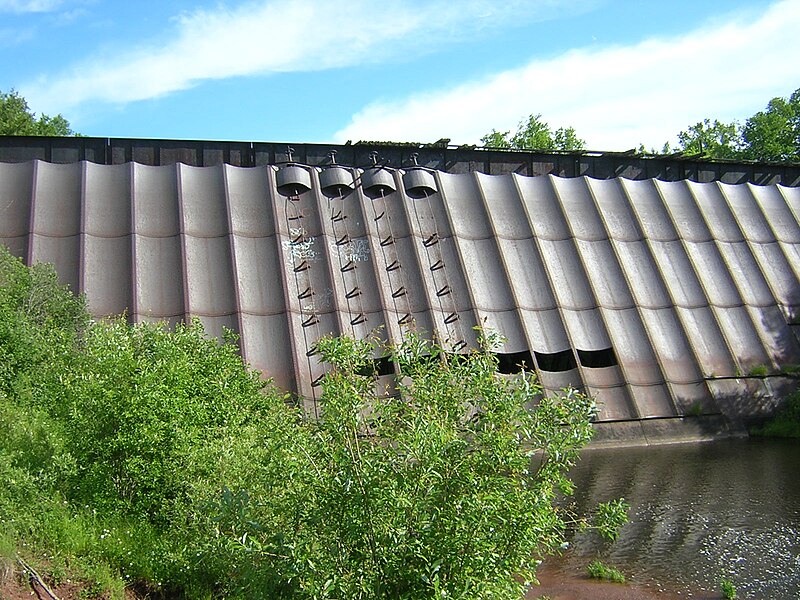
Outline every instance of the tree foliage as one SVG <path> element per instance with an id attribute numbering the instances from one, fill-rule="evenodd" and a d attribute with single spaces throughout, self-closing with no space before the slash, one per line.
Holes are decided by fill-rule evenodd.
<path id="1" fill-rule="evenodd" d="M 762 161 L 800 161 L 800 87 L 787 98 L 776 97 L 769 101 L 765 109 L 756 113 L 747 119 L 743 126 L 736 122 L 726 123 L 715 120 L 706 119 L 678 133 L 678 146 L 681 151 L 711 158 L 744 159 Z"/>
<path id="2" fill-rule="evenodd" d="M 585 146 L 585 141 L 579 138 L 572 127 L 561 127 L 553 131 L 549 124 L 543 120 L 541 114 L 531 114 L 527 119 L 523 119 L 518 125 L 517 131 L 512 135 L 510 131 L 500 132 L 494 129 L 480 139 L 483 146 L 493 148 L 507 148 L 531 150 L 551 150 L 564 151 L 583 150 Z"/>
<path id="3" fill-rule="evenodd" d="M 399 397 L 382 394 L 368 368 L 377 349 L 370 341 L 325 337 L 317 347 L 332 369 L 322 382 L 322 418 L 313 421 L 286 402 L 287 396 L 244 366 L 235 346 L 207 338 L 199 322 L 168 329 L 162 324 L 131 325 L 122 320 L 90 321 L 82 301 L 59 284 L 51 266 L 26 267 L 0 245 L 0 481 L 0 540 L 43 553 L 64 564 L 91 564 L 170 596 L 312 599 L 357 598 L 518 598 L 535 575 L 536 559 L 560 547 L 569 528 L 586 523 L 612 539 L 624 518 L 625 504 L 602 504 L 596 520 L 580 520 L 555 506 L 559 496 L 573 490 L 566 473 L 591 435 L 592 399 L 573 391 L 546 398 L 530 373 L 511 378 L 497 374 L 496 336 L 487 334 L 481 349 L 467 356 L 448 356 L 436 345 L 412 334 L 400 347 L 386 348 L 400 370 Z"/>
<path id="4" fill-rule="evenodd" d="M 33 136 L 68 136 L 77 135 L 72 130 L 68 121 L 60 114 L 51 117 L 45 114 L 36 117 L 35 113 L 31 112 L 26 100 L 16 91 L 12 89 L 9 93 L 0 91 L 0 135 Z"/>

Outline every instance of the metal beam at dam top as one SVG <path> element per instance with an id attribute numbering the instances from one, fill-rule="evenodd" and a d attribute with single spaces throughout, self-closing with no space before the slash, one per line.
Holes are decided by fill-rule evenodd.
<path id="1" fill-rule="evenodd" d="M 396 168 L 403 168 L 412 164 L 412 155 L 416 155 L 419 166 L 450 173 L 478 172 L 495 175 L 514 173 L 527 176 L 552 175 L 563 177 L 589 176 L 600 179 L 619 177 L 636 180 L 653 178 L 665 181 L 689 180 L 699 182 L 719 181 L 733 184 L 750 182 L 760 185 L 800 186 L 800 163 L 761 163 L 752 161 L 710 160 L 695 156 L 669 155 L 640 155 L 633 152 L 537 152 L 448 145 L 446 140 L 430 144 L 360 142 L 342 145 L 292 143 L 295 161 L 312 166 L 324 166 L 331 150 L 336 150 L 339 164 L 357 167 L 369 166 L 371 153 L 378 152 L 382 164 Z M 0 136 L 0 162 L 23 162 L 36 159 L 53 163 L 90 162 L 109 165 L 133 162 L 153 166 L 181 163 L 191 166 L 213 166 L 223 164 L 246 167 L 280 164 L 288 160 L 287 143 L 228 141 L 139 139 L 76 137 L 34 137 Z"/>

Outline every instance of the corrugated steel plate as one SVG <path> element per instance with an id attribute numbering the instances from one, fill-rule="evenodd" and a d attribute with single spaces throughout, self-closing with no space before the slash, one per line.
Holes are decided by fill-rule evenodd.
<path id="1" fill-rule="evenodd" d="M 85 294 L 95 314 L 127 312 L 133 321 L 202 319 L 212 335 L 221 335 L 224 327 L 239 331 L 243 357 L 287 388 L 304 395 L 311 411 L 320 391 L 310 384 L 326 370 L 308 350 L 324 334 L 382 335 L 396 342 L 412 327 L 439 335 L 454 351 L 461 340 L 474 347 L 477 323 L 497 328 L 507 339 L 505 353 L 613 352 L 620 365 L 575 368 L 565 372 L 540 371 L 541 382 L 550 391 L 570 383 L 596 393 L 604 403 L 600 418 L 612 420 L 718 410 L 729 391 L 723 384 L 709 387 L 703 377 L 733 376 L 761 363 L 773 369 L 798 360 L 798 342 L 788 323 L 800 308 L 800 192 L 794 189 L 745 185 L 543 177 L 436 174 L 417 174 L 431 184 L 430 194 L 404 192 L 402 171 L 385 170 L 385 178 L 397 191 L 362 190 L 359 170 L 345 169 L 357 182 L 354 190 L 321 189 L 319 167 L 301 167 L 311 189 L 291 199 L 277 190 L 277 166 L 247 168 L 222 165 L 212 167 L 70 164 L 35 162 L 0 166 L 0 240 L 27 261 L 54 261 L 61 280 Z"/>

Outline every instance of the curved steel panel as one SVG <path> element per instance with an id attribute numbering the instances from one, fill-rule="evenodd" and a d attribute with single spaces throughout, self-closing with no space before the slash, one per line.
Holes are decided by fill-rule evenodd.
<path id="1" fill-rule="evenodd" d="M 671 241 L 667 242 L 651 241 L 650 247 L 657 266 L 662 275 L 662 279 L 668 289 L 673 302 L 677 306 L 690 308 L 709 305 L 705 292 L 690 261 L 683 243 L 679 241 Z"/>
<path id="2" fill-rule="evenodd" d="M 281 269 L 277 237 L 253 237 L 233 235 L 232 239 L 236 270 L 235 274 L 239 301 L 239 311 L 254 315 L 272 315 L 285 312 L 283 276 Z"/>
<path id="3" fill-rule="evenodd" d="M 532 231 L 525 212 L 516 184 L 517 175 L 505 176 L 490 176 L 475 174 L 481 190 L 491 228 L 490 235 L 494 237 L 509 239 L 524 239 L 532 237 Z"/>
<path id="4" fill-rule="evenodd" d="M 295 371 L 292 360 L 287 319 L 286 314 L 274 315 L 255 315 L 241 314 L 242 328 L 240 342 L 244 359 L 250 363 L 252 367 L 261 371 L 267 376 L 272 377 L 279 388 L 290 391 L 295 389 L 294 378 Z"/>
<path id="5" fill-rule="evenodd" d="M 721 186 L 725 184 L 713 183 L 697 183 L 689 182 L 688 184 L 708 227 L 712 237 L 718 241 L 727 242 L 741 242 L 745 238 L 722 192 Z"/>
<path id="6" fill-rule="evenodd" d="M 88 234 L 105 237 L 119 237 L 129 235 L 131 231 L 131 164 L 122 164 L 109 167 L 92 163 L 84 163 L 83 204 L 83 231 Z"/>
<path id="7" fill-rule="evenodd" d="M 654 180 L 633 181 L 629 180 L 622 180 L 622 185 L 631 199 L 639 223 L 645 236 L 650 239 L 660 241 L 672 241 L 678 239 L 678 233 L 662 198 L 663 186 L 670 185 L 665 182 Z"/>
<path id="8" fill-rule="evenodd" d="M 31 210 L 31 203 L 34 187 L 34 160 L 29 162 L 16 164 L 0 163 L 0 215 L 0 239 L 25 236 L 29 233 Z"/>
<path id="9" fill-rule="evenodd" d="M 691 182 L 681 181 L 672 183 L 662 182 L 658 183 L 665 205 L 671 217 L 679 236 L 685 240 L 693 242 L 703 242 L 712 240 L 712 236 L 709 230 L 697 203 L 692 193 L 694 187 L 690 187 Z"/>
<path id="10" fill-rule="evenodd" d="M 775 235 L 768 223 L 752 191 L 752 184 L 738 185 L 720 184 L 720 188 L 727 200 L 728 204 L 746 239 L 752 242 L 761 243 L 775 242 Z"/>
<path id="11" fill-rule="evenodd" d="M 685 330 L 688 342 L 692 347 L 703 375 L 707 377 L 729 376 L 734 373 L 735 367 L 731 352 L 720 329 L 720 325 L 716 320 L 711 308 L 706 306 L 688 308 L 676 307 L 676 312 Z"/>
<path id="12" fill-rule="evenodd" d="M 187 285 L 187 302 L 188 312 L 192 315 L 215 316 L 234 314 L 237 310 L 235 297 L 230 242 L 229 237 L 205 238 L 197 238 L 190 236 L 184 236 L 185 252 L 185 269 Z"/>
<path id="13" fill-rule="evenodd" d="M 82 163 L 54 164 L 37 161 L 35 169 L 35 187 L 32 204 L 31 232 L 52 237 L 64 237 L 77 235 L 81 229 L 81 196 L 83 167 Z"/>
<path id="14" fill-rule="evenodd" d="M 518 187 L 530 226 L 535 236 L 545 240 L 565 240 L 572 237 L 572 233 L 564 216 L 560 201 L 556 195 L 555 184 L 556 178 L 548 176 L 544 177 L 521 178 L 517 180 Z"/>
<path id="15" fill-rule="evenodd" d="M 552 241 L 548 240 L 539 240 L 539 245 L 543 261 L 549 275 L 550 282 L 557 299 L 562 307 L 575 310 L 594 308 L 597 304 L 583 266 L 581 262 L 573 240 Z"/>
<path id="16" fill-rule="evenodd" d="M 463 239 L 458 242 L 464 270 L 469 274 L 469 284 L 475 308 L 493 311 L 512 310 L 515 306 L 515 302 L 508 280 L 508 275 L 503 265 L 497 245 L 494 240 L 469 240 Z"/>
<path id="17" fill-rule="evenodd" d="M 613 248 L 609 240 L 590 242 L 577 239 L 576 245 L 586 269 L 588 278 L 598 304 L 603 307 L 615 309 L 629 308 L 634 306 L 634 302 L 626 280 L 623 274 Z"/>
<path id="18" fill-rule="evenodd" d="M 146 236 L 134 235 L 135 253 L 133 268 L 135 273 L 136 321 L 140 317 L 148 317 L 158 320 L 167 317 L 185 316 L 185 309 L 183 288 L 184 274 L 181 253 L 181 245 L 179 236 L 153 238 Z"/>
<path id="19" fill-rule="evenodd" d="M 728 271 L 734 281 L 744 303 L 753 306 L 771 306 L 775 304 L 776 300 L 766 281 L 764 276 L 747 243 L 743 242 L 732 243 L 718 242 L 717 246 Z"/>
<path id="20" fill-rule="evenodd" d="M 746 372 L 751 368 L 758 365 L 770 365 L 770 358 L 763 346 L 746 307 L 741 306 L 737 307 L 711 307 L 734 356 Z"/>
<path id="21" fill-rule="evenodd" d="M 625 310 L 603 310 L 602 312 L 615 353 L 629 383 L 641 385 L 650 385 L 663 383 L 663 377 L 651 345 L 637 310 L 632 308 Z"/>
<path id="22" fill-rule="evenodd" d="M 629 284 L 629 288 L 637 305 L 653 309 L 671 306 L 672 302 L 664 282 L 646 242 L 642 241 L 632 241 L 628 242 L 616 241 L 614 244 L 621 267 Z"/>
<path id="23" fill-rule="evenodd" d="M 796 244 L 800 243 L 800 225 L 795 215 L 790 208 L 781 192 L 781 188 L 774 186 L 752 186 L 751 189 L 758 203 L 776 238 L 780 241 L 785 243 Z"/>
<path id="24" fill-rule="evenodd" d="M 178 182 L 183 221 L 183 232 L 190 236 L 207 238 L 225 236 L 229 230 L 229 226 L 225 193 L 225 184 L 223 167 L 192 167 L 178 163 Z"/>
<path id="25" fill-rule="evenodd" d="M 625 241 L 634 241 L 643 239 L 644 235 L 631 206 L 633 200 L 630 195 L 626 195 L 625 179 L 614 179 L 606 180 L 588 179 L 588 183 L 591 189 L 600 214 L 610 237 L 616 240 Z"/>
<path id="26" fill-rule="evenodd" d="M 131 163 L 132 175 L 133 233 L 154 237 L 167 237 L 177 235 L 180 230 L 178 200 L 177 170 L 175 166 L 154 167 Z"/>
<path id="27" fill-rule="evenodd" d="M 666 308 L 653 310 L 643 308 L 639 311 L 666 380 L 671 383 L 685 384 L 701 382 L 704 377 L 698 366 L 681 323 L 674 309 Z"/>
<path id="28" fill-rule="evenodd" d="M 565 216 L 574 237 L 581 240 L 594 241 L 608 239 L 608 234 L 598 212 L 589 189 L 586 176 L 581 178 L 554 178 L 553 182 Z"/>
<path id="29" fill-rule="evenodd" d="M 565 327 L 575 349 L 582 350 L 601 350 L 611 347 L 612 343 L 603 320 L 603 314 L 600 309 L 592 309 L 588 310 L 563 310 L 562 315 Z"/>
<path id="30" fill-rule="evenodd" d="M 677 413 L 670 397 L 668 388 L 665 384 L 645 385 L 637 385 L 633 384 L 629 386 L 632 397 L 640 418 L 669 417 L 676 416 Z"/>
<path id="31" fill-rule="evenodd" d="M 800 306 L 800 282 L 791 267 L 786 256 L 778 243 L 757 244 L 753 243 L 751 247 L 752 252 L 762 271 L 777 302 L 787 307 Z"/>
<path id="32" fill-rule="evenodd" d="M 544 310 L 557 307 L 555 297 L 548 280 L 544 265 L 534 239 L 517 240 L 497 238 L 497 243 L 505 264 L 509 282 L 516 304 L 521 308 Z"/>
<path id="33" fill-rule="evenodd" d="M 40 262 L 52 263 L 58 275 L 59 282 L 69 286 L 74 293 L 80 293 L 80 276 L 79 272 L 81 260 L 81 252 L 80 239 L 79 235 L 54 237 L 32 233 L 29 239 L 29 245 L 26 264 L 34 264 Z"/>
<path id="34" fill-rule="evenodd" d="M 725 307 L 741 306 L 743 301 L 735 284 L 731 273 L 725 264 L 716 243 L 712 241 L 699 243 L 685 242 L 685 248 L 704 289 L 710 305 Z"/>
<path id="35" fill-rule="evenodd" d="M 556 309 L 546 310 L 527 310 L 523 309 L 519 311 L 528 337 L 528 349 L 541 353 L 553 354 L 567 350 L 571 347 L 560 312 Z"/>
<path id="36" fill-rule="evenodd" d="M 92 314 L 103 315 L 120 315 L 132 307 L 132 270 L 131 235 L 117 237 L 97 237 L 87 234 L 83 240 L 82 290 L 86 295 L 88 307 Z"/>
<path id="37" fill-rule="evenodd" d="M 226 165 L 224 171 L 225 194 L 230 221 L 230 231 L 241 236 L 264 237 L 275 235 L 276 231 L 272 202 L 266 191 L 270 188 L 266 168 L 245 168 Z"/>

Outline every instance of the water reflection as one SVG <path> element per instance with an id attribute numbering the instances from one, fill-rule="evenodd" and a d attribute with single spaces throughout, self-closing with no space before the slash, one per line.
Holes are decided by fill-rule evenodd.
<path id="1" fill-rule="evenodd" d="M 713 443 L 585 452 L 579 466 L 570 473 L 578 488 L 575 500 L 578 510 L 585 510 L 595 503 L 623 496 L 631 503 L 630 520 L 616 544 L 606 544 L 589 535 L 577 535 L 570 550 L 557 565 L 557 569 L 580 570 L 598 553 L 603 560 L 620 567 L 635 580 L 669 582 L 681 589 L 718 590 L 720 578 L 724 576 L 734 581 L 743 598 L 800 598 L 800 444 L 793 441 L 752 440 L 732 440 Z"/>

